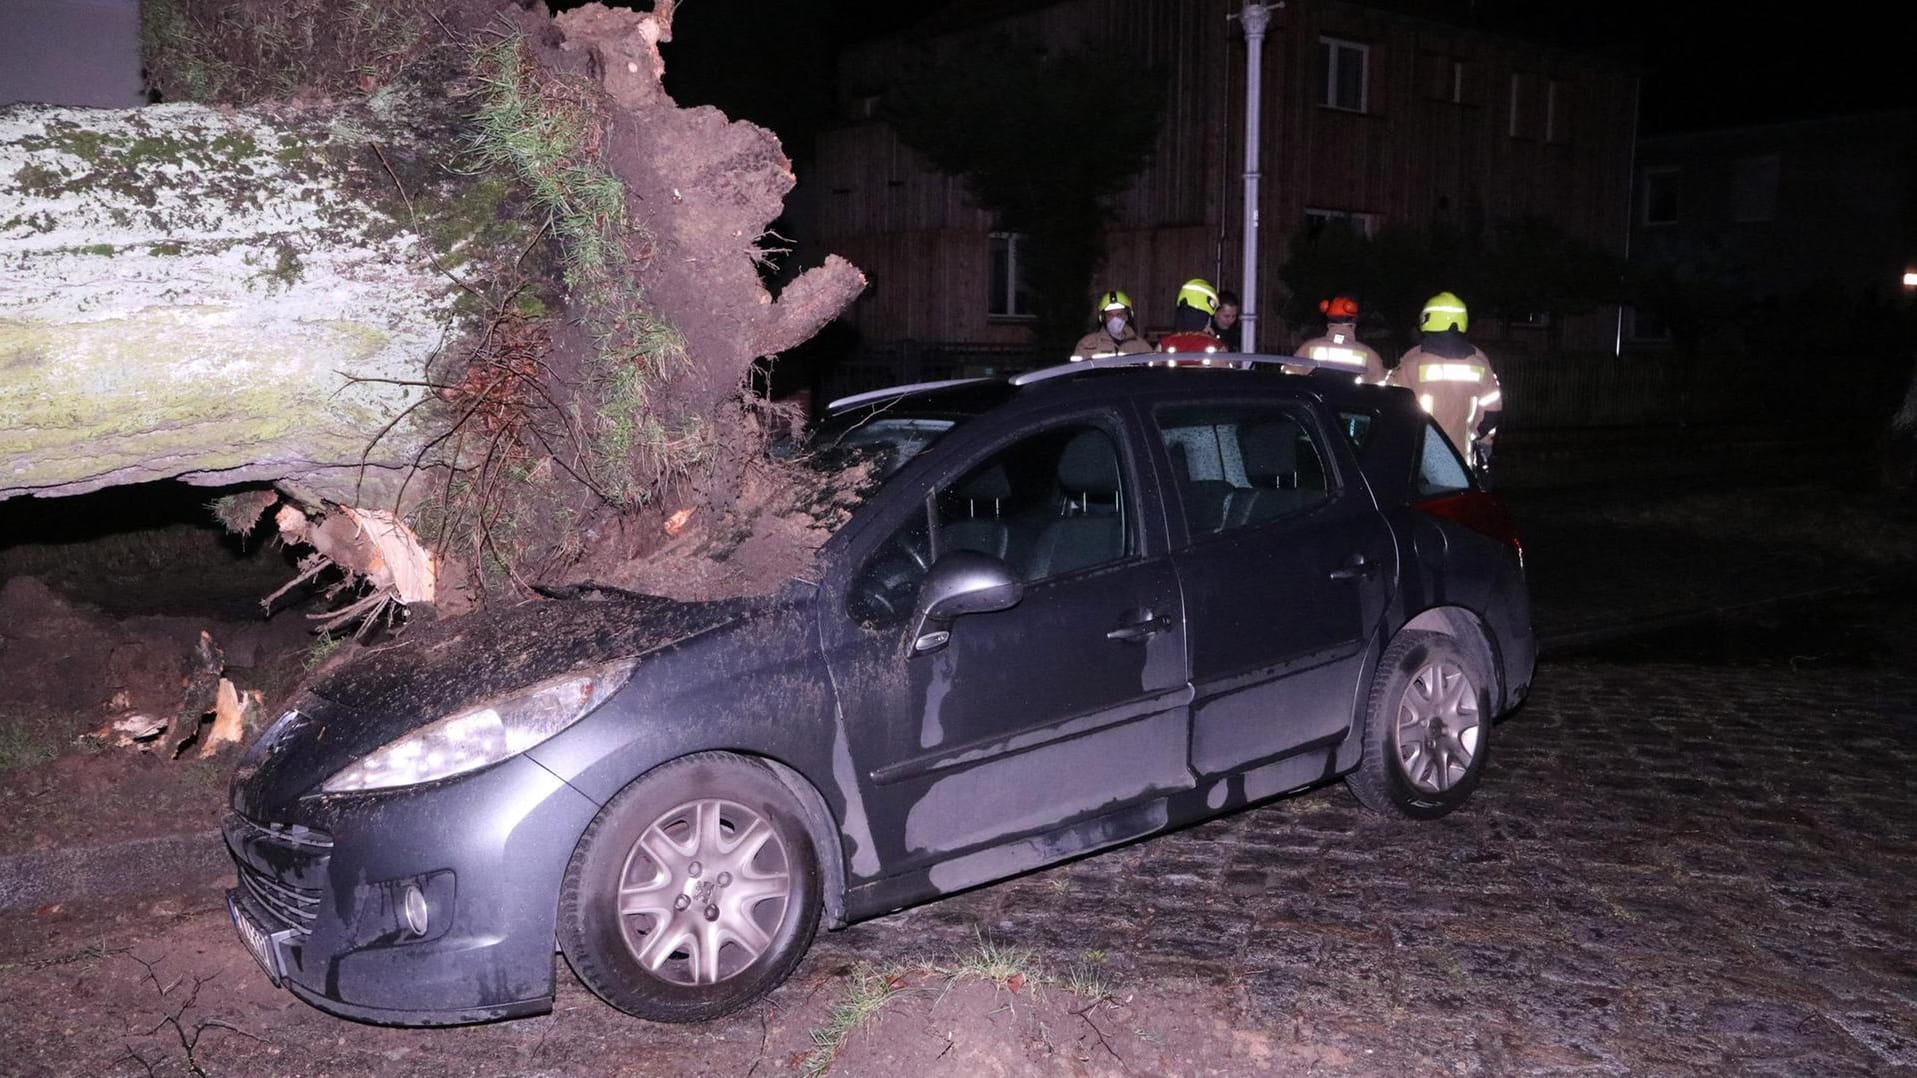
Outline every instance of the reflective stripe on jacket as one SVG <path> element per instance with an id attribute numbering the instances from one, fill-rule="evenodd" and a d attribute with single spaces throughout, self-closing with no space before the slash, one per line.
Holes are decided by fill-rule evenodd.
<path id="1" fill-rule="evenodd" d="M 1502 401 L 1500 384 L 1488 358 L 1474 346 L 1466 355 L 1446 354 L 1429 351 L 1422 345 L 1407 352 L 1389 378 L 1389 384 L 1408 387 L 1460 451 L 1468 452 L 1485 416 L 1501 411 Z M 1458 349 L 1446 346 L 1444 353 L 1456 353 Z"/>

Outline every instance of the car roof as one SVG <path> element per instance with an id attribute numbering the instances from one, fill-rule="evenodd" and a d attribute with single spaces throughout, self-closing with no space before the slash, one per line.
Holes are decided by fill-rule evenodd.
<path id="1" fill-rule="evenodd" d="M 1317 397 L 1335 405 L 1377 403 L 1387 394 L 1407 391 L 1358 383 L 1347 369 L 1331 368 L 1305 357 L 1233 354 L 1215 361 L 1201 360 L 1201 366 L 1170 366 L 1165 357 L 1152 352 L 1129 356 L 1116 356 L 1055 366 L 1021 374 L 906 384 L 865 392 L 834 400 L 827 407 L 827 414 L 838 415 L 866 407 L 977 414 L 1021 397 L 1079 396 L 1084 386 L 1096 386 L 1108 390 L 1122 387 L 1124 395 L 1149 395 L 1159 391 L 1188 391 L 1201 384 L 1241 393 L 1253 383 L 1261 390 L 1289 391 Z M 1309 374 L 1290 373 L 1307 367 Z"/>

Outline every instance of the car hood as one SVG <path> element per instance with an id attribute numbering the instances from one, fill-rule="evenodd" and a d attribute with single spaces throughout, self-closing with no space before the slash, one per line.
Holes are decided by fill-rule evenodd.
<path id="1" fill-rule="evenodd" d="M 374 649 L 319 677 L 291 706 L 297 717 L 283 718 L 249 749 L 234 778 L 232 797 L 234 810 L 257 818 L 290 804 L 352 761 L 417 728 L 464 709 L 572 671 L 643 655 L 771 607 L 769 599 L 684 603 L 649 595 L 596 600 L 539 601 L 493 608 L 441 623 L 415 627 L 397 641 Z"/>

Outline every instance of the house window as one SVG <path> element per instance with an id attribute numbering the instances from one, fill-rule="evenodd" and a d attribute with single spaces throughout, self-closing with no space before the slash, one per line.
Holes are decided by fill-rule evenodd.
<path id="1" fill-rule="evenodd" d="M 1305 230 L 1308 237 L 1315 238 L 1331 229 L 1343 230 L 1359 236 L 1370 237 L 1375 234 L 1381 217 L 1375 213 L 1317 208 L 1306 208 L 1305 213 Z"/>
<path id="2" fill-rule="evenodd" d="M 1679 170 L 1674 167 L 1646 169 L 1643 176 L 1640 222 L 1645 225 L 1669 225 L 1678 223 L 1680 204 Z"/>
<path id="3" fill-rule="evenodd" d="M 1420 58 L 1421 82 L 1425 97 L 1432 101 L 1454 104 L 1463 104 L 1465 100 L 1466 81 L 1467 75 L 1465 62 L 1454 57 L 1437 54 L 1427 54 Z"/>
<path id="4" fill-rule="evenodd" d="M 1519 74 L 1512 74 L 1509 81 L 1508 104 L 1509 117 L 1508 122 L 1508 136 L 1513 139 L 1523 137 L 1521 106 L 1526 76 Z"/>
<path id="5" fill-rule="evenodd" d="M 1544 131 L 1544 138 L 1547 143 L 1565 143 L 1569 141 L 1568 108 L 1568 96 L 1559 80 L 1550 80 L 1546 85 Z"/>
<path id="6" fill-rule="evenodd" d="M 988 313 L 993 318 L 1032 318 L 1026 274 L 1023 261 L 1027 238 L 1019 233 L 992 233 L 990 237 L 990 259 Z"/>
<path id="7" fill-rule="evenodd" d="M 1780 159 L 1776 154 L 1742 159 L 1735 163 L 1733 182 L 1733 219 L 1738 222 L 1769 222 L 1775 219 L 1780 167 Z"/>
<path id="8" fill-rule="evenodd" d="M 1321 104 L 1327 107 L 1356 112 L 1368 112 L 1367 84 L 1369 46 L 1330 37 L 1321 37 L 1319 53 L 1323 79 Z"/>

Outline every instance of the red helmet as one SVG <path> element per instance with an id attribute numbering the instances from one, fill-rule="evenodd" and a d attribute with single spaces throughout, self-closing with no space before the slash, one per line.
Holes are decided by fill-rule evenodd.
<path id="1" fill-rule="evenodd" d="M 1356 301 L 1349 296 L 1339 295 L 1328 300 L 1320 301 L 1319 310 L 1330 319 L 1339 320 L 1357 319 L 1359 312 L 1359 307 Z"/>

